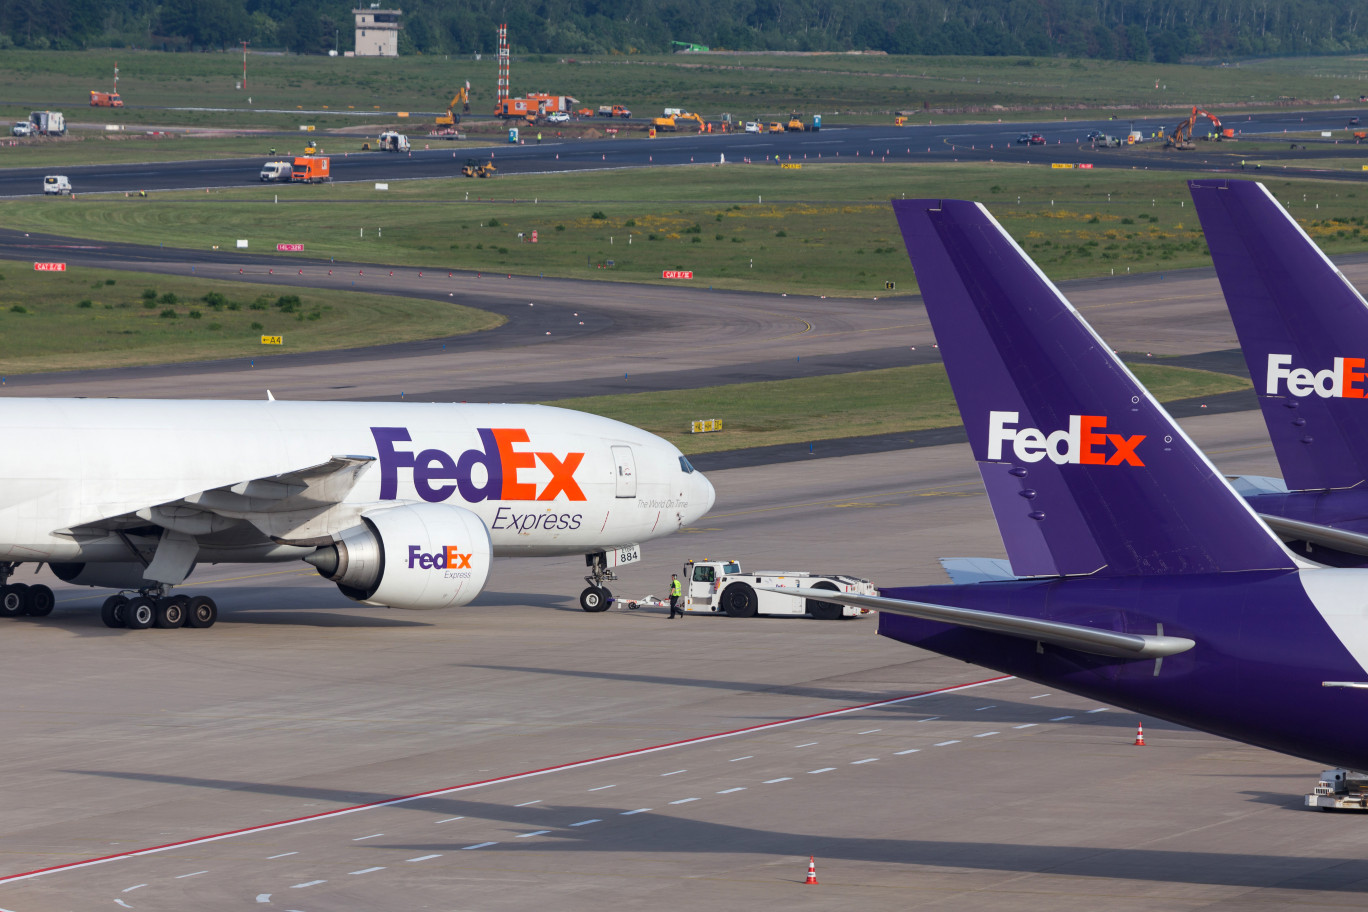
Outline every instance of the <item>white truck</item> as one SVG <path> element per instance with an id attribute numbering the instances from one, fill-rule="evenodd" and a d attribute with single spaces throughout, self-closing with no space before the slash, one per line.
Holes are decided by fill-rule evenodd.
<path id="1" fill-rule="evenodd" d="M 260 181 L 265 182 L 287 182 L 291 181 L 292 167 L 291 162 L 283 161 L 272 161 L 263 164 L 260 174 Z"/>
<path id="2" fill-rule="evenodd" d="M 33 131 L 32 125 L 27 121 L 17 121 L 11 129 L 11 135 L 18 137 L 28 137 L 32 135 Z"/>
<path id="3" fill-rule="evenodd" d="M 49 175 L 44 177 L 43 191 L 45 195 L 66 195 L 72 193 L 72 186 L 68 177 L 64 175 Z"/>
<path id="4" fill-rule="evenodd" d="M 61 112 L 45 111 L 33 111 L 30 115 L 30 122 L 35 133 L 48 136 L 63 136 L 67 132 L 64 117 Z"/>
<path id="5" fill-rule="evenodd" d="M 826 574 L 792 570 L 743 572 L 738 561 L 690 560 L 683 566 L 684 611 L 694 613 L 724 613 L 731 617 L 744 618 L 758 615 L 797 616 L 808 614 L 817 619 L 835 620 L 869 614 L 869 609 L 846 606 L 764 590 L 768 588 L 809 588 L 864 595 L 878 595 L 877 589 L 870 581 L 843 574 Z"/>
<path id="6" fill-rule="evenodd" d="M 407 136 L 394 131 L 382 132 L 379 137 L 378 146 L 381 151 L 406 152 L 410 151 L 410 143 Z"/>

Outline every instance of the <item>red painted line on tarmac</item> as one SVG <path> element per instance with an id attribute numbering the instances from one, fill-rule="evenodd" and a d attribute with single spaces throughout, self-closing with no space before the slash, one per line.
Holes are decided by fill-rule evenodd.
<path id="1" fill-rule="evenodd" d="M 161 853 L 173 850 L 342 816 L 368 810 L 392 806 L 424 799 L 593 765 L 615 760 L 637 757 L 657 752 L 852 713 L 1009 680 L 1014 676 L 1004 675 L 935 689 L 891 699 L 875 701 L 717 733 L 552 766 L 348 807 L 340 809 L 124 852 L 0 877 L 0 885 L 109 863 L 118 860 Z"/>

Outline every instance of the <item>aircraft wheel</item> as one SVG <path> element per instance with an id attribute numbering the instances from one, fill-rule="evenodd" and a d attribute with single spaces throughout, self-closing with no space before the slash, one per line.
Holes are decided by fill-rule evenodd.
<path id="1" fill-rule="evenodd" d="M 110 628 L 125 628 L 124 613 L 129 599 L 122 595 L 114 595 L 107 598 L 102 605 L 101 616 L 103 623 Z"/>
<path id="2" fill-rule="evenodd" d="M 185 621 L 185 626 L 193 628 L 205 628 L 212 627 L 217 619 L 218 610 L 215 602 L 209 596 L 196 596 L 189 600 Z"/>
<path id="3" fill-rule="evenodd" d="M 127 629 L 138 630 L 150 628 L 154 622 L 156 613 L 156 604 L 152 599 L 144 596 L 140 596 L 130 600 L 124 608 L 124 624 Z"/>
<path id="4" fill-rule="evenodd" d="M 808 599 L 805 606 L 808 613 L 815 619 L 828 620 L 840 620 L 845 618 L 843 607 L 839 604 L 812 599 Z M 824 581 L 815 584 L 810 588 L 834 591 L 838 591 L 837 587 L 832 583 Z"/>
<path id="5" fill-rule="evenodd" d="M 580 604 L 583 611 L 594 613 L 606 611 L 608 607 L 611 594 L 605 588 L 589 586 L 580 593 Z"/>
<path id="6" fill-rule="evenodd" d="M 30 587 L 26 595 L 23 613 L 29 616 L 42 617 L 50 615 L 55 607 L 55 597 L 52 591 L 47 585 L 38 584 Z"/>
<path id="7" fill-rule="evenodd" d="M 0 617 L 17 617 L 25 607 L 27 584 L 9 584 L 0 589 Z"/>
<path id="8" fill-rule="evenodd" d="M 738 618 L 746 618 L 753 617 L 757 614 L 758 602 L 756 593 L 750 585 L 742 583 L 733 583 L 726 588 L 722 594 L 721 602 L 725 612 L 729 617 Z"/>
<path id="9" fill-rule="evenodd" d="M 155 606 L 154 627 L 166 629 L 178 628 L 185 625 L 189 599 L 183 596 L 158 599 Z"/>

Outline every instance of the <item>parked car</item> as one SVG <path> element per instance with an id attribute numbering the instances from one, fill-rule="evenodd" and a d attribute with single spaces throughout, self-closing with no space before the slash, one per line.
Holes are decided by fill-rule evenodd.
<path id="1" fill-rule="evenodd" d="M 547 119 L 548 123 L 557 124 L 562 124 L 567 123 L 571 120 L 569 113 L 557 111 L 547 115 Z"/>
<path id="2" fill-rule="evenodd" d="M 763 132 L 761 124 L 758 122 L 746 122 L 744 126 L 744 132 L 758 134 Z"/>
<path id="3" fill-rule="evenodd" d="M 1015 142 L 1018 144 L 1027 144 L 1031 142 L 1032 135 L 1029 133 L 1022 133 L 1017 136 Z"/>
<path id="4" fill-rule="evenodd" d="M 1029 139 L 1029 144 L 1036 145 L 1042 145 L 1046 144 L 1046 141 L 1042 134 L 1038 133 L 1032 133 Z"/>
<path id="5" fill-rule="evenodd" d="M 1085 136 L 1085 141 L 1094 142 L 1098 141 L 1104 138 L 1104 134 L 1098 130 L 1090 130 Z"/>

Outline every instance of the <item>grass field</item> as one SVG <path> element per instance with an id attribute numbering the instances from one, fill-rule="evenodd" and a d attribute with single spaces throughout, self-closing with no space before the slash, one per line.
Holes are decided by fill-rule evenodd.
<path id="1" fill-rule="evenodd" d="M 91 368 L 355 347 L 477 331 L 500 325 L 502 318 L 482 311 L 440 302 L 383 295 L 329 292 L 79 268 L 60 273 L 36 273 L 20 264 L 0 263 L 0 375 L 52 370 Z M 283 335 L 283 346 L 262 346 L 261 335 Z"/>
<path id="2" fill-rule="evenodd" d="M 916 289 L 914 277 L 887 201 L 892 196 L 980 199 L 1054 280 L 1210 265 L 1182 172 L 1060 170 L 1010 164 L 808 164 L 800 171 L 761 165 L 702 166 L 546 175 L 503 175 L 492 181 L 446 180 L 390 183 L 390 191 L 374 191 L 369 185 L 265 186 L 205 193 L 156 193 L 146 199 L 84 195 L 74 200 L 33 198 L 0 203 L 0 218 L 10 227 L 75 236 L 206 249 L 247 237 L 255 248 L 281 241 L 305 243 L 307 256 L 462 269 L 657 283 L 663 269 L 693 270 L 695 286 L 818 295 L 888 296 L 887 281 L 901 294 Z M 1368 250 L 1362 204 L 1368 191 L 1340 182 L 1284 179 L 1269 168 L 1259 174 L 1330 254 Z"/>
<path id="3" fill-rule="evenodd" d="M 951 117 L 1036 117 L 1040 111 L 1147 112 L 1199 103 L 1216 112 L 1279 106 L 1294 98 L 1304 104 L 1331 104 L 1335 94 L 1349 102 L 1368 91 L 1368 65 L 1363 57 L 1284 58 L 1241 62 L 1233 66 L 1183 65 L 1038 58 L 901 57 L 866 55 L 685 54 L 562 58 L 515 55 L 511 72 L 514 95 L 535 89 L 573 96 L 588 104 L 625 103 L 640 115 L 679 105 L 712 117 L 728 111 L 739 118 L 772 119 L 795 110 L 826 115 L 834 123 L 882 119 L 896 111 L 932 112 Z M 10 49 L 0 56 L 0 81 L 7 89 L 0 117 L 24 116 L 31 109 L 63 109 L 69 119 L 101 122 L 203 126 L 237 125 L 293 129 L 304 111 L 321 128 L 342 127 L 380 111 L 434 112 L 443 111 L 455 88 L 470 80 L 473 112 L 492 110 L 496 77 L 495 54 L 473 59 L 412 56 L 392 59 L 250 54 L 247 85 L 241 90 L 242 60 L 240 53 L 163 53 L 127 49 L 67 52 Z M 91 109 L 88 90 L 110 88 L 116 60 L 126 109 Z M 148 110 L 144 107 L 181 107 L 187 110 Z"/>
<path id="4" fill-rule="evenodd" d="M 722 386 L 699 389 L 567 399 L 544 403 L 614 418 L 656 433 L 679 446 L 686 453 L 712 452 L 747 447 L 808 442 L 957 425 L 960 417 L 943 366 L 931 364 L 830 376 Z M 1129 365 L 1142 383 L 1162 402 L 1249 388 L 1249 382 L 1238 377 L 1148 363 Z M 704 434 L 689 433 L 692 420 L 723 418 L 724 431 Z"/>

